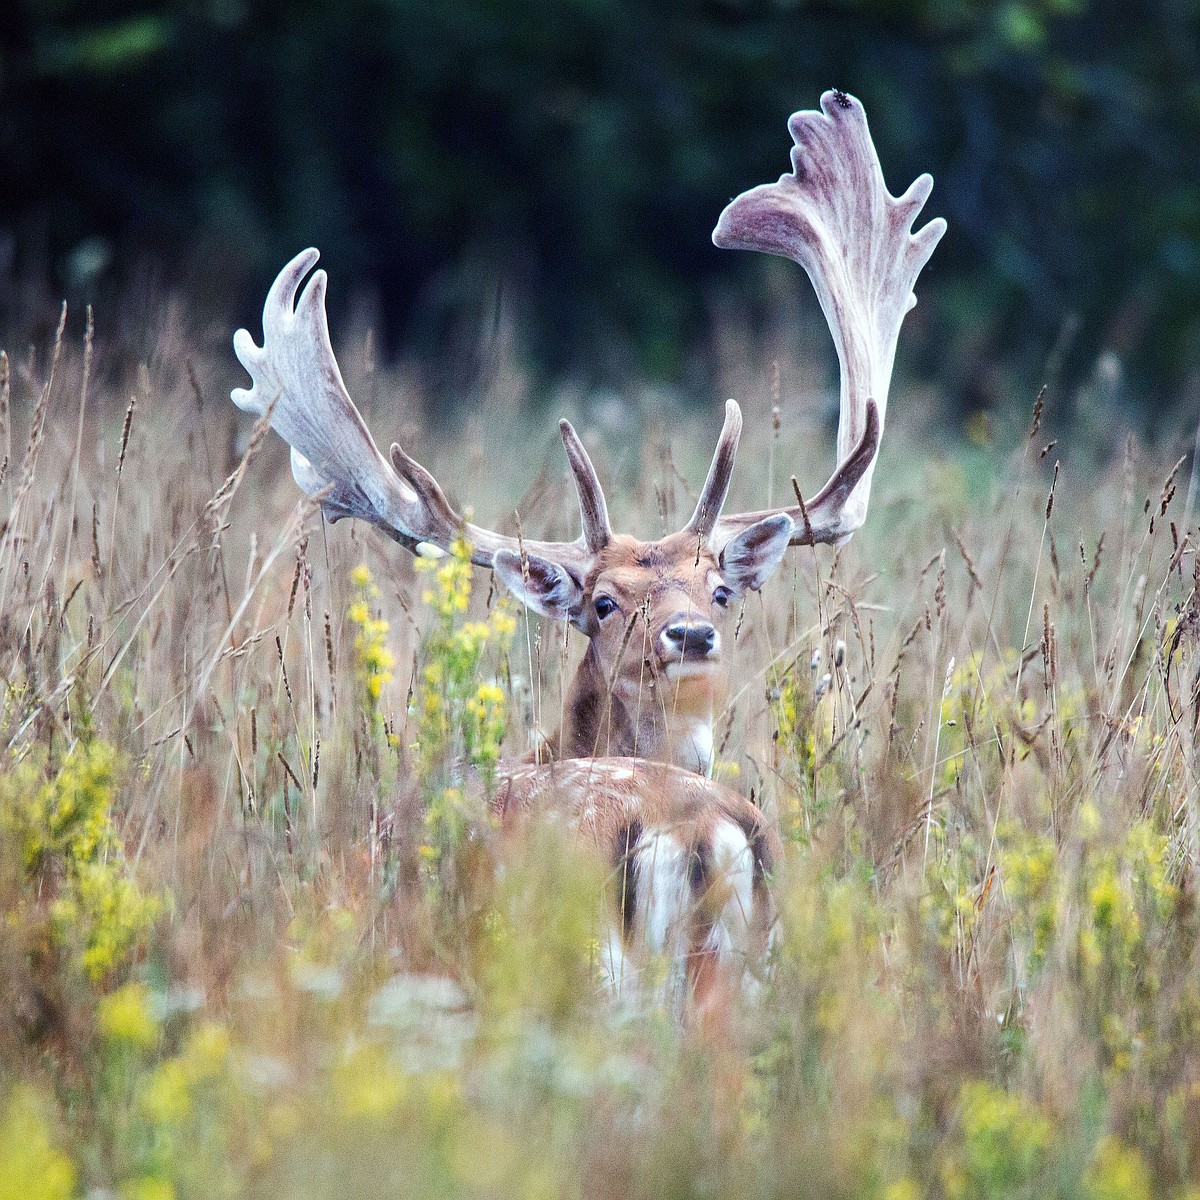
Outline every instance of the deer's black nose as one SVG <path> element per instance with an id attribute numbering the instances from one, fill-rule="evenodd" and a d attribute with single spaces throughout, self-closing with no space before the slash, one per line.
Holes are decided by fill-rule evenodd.
<path id="1" fill-rule="evenodd" d="M 707 621 L 681 620 L 667 625 L 663 631 L 664 646 L 668 653 L 685 658 L 704 657 L 711 653 L 716 645 L 717 635 L 714 626 Z"/>

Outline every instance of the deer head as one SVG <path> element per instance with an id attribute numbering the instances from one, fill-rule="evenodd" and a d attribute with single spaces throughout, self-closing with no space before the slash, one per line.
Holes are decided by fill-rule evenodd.
<path id="1" fill-rule="evenodd" d="M 367 520 L 414 553 L 442 553 L 460 536 L 470 544 L 474 563 L 491 570 L 523 603 L 542 615 L 569 622 L 591 641 L 568 698 L 566 724 L 549 746 L 558 756 L 629 755 L 662 759 L 705 772 L 711 763 L 713 699 L 723 679 L 722 630 L 733 600 L 763 585 L 790 546 L 842 542 L 864 522 L 900 323 L 915 301 L 911 288 L 946 227 L 938 218 L 913 235 L 910 229 L 933 184 L 922 175 L 898 201 L 887 192 L 860 103 L 841 92 L 826 92 L 819 112 L 800 112 L 791 118 L 793 172 L 743 194 L 723 211 L 713 236 L 715 244 L 785 255 L 801 264 L 812 279 L 837 348 L 842 373 L 837 469 L 806 505 L 738 514 L 723 514 L 742 423 L 737 403 L 727 402 L 724 426 L 695 510 L 683 530 L 651 543 L 612 532 L 600 479 L 574 429 L 564 420 L 560 429 L 579 499 L 583 532 L 572 542 L 525 541 L 474 525 L 459 516 L 432 475 L 395 443 L 385 460 L 346 390 L 332 350 L 324 304 L 326 275 L 318 270 L 296 300 L 301 282 L 318 260 L 317 250 L 305 250 L 283 269 L 266 298 L 261 349 L 244 329 L 235 334 L 234 347 L 254 386 L 231 393 L 237 406 L 263 415 L 291 446 L 293 476 L 308 494 L 323 494 L 323 511 L 333 521 L 349 516 Z"/>

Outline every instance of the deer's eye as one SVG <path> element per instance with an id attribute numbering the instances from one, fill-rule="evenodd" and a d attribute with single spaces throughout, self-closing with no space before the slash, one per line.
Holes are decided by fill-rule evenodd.
<path id="1" fill-rule="evenodd" d="M 618 606 L 612 598 L 606 595 L 600 595 L 595 598 L 594 605 L 597 616 L 602 620 L 618 610 Z"/>
<path id="2" fill-rule="evenodd" d="M 728 604 L 733 597 L 733 592 L 728 588 L 724 586 L 720 586 L 715 589 L 712 599 L 714 603 L 721 608 L 726 608 Z"/>

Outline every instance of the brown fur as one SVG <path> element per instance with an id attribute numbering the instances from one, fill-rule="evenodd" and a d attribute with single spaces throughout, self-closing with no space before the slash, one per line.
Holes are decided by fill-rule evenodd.
<path id="1" fill-rule="evenodd" d="M 591 608 L 582 626 L 591 641 L 568 692 L 564 724 L 548 743 L 553 757 L 632 756 L 661 761 L 675 761 L 671 731 L 692 720 L 711 723 L 715 700 L 725 683 L 725 667 L 720 650 L 701 661 L 689 660 L 689 678 L 672 680 L 670 668 L 679 658 L 663 648 L 660 634 L 676 619 L 708 621 L 720 632 L 730 611 L 713 602 L 714 589 L 723 582 L 715 554 L 696 535 L 683 532 L 650 544 L 617 534 L 598 555 L 583 585 Z M 620 609 L 601 621 L 592 607 L 600 594 L 615 600 Z M 698 763 L 680 764 L 694 769 Z"/>
<path id="2" fill-rule="evenodd" d="M 765 949 L 774 917 L 768 887 L 769 878 L 782 851 L 777 832 L 753 803 L 722 785 L 671 765 L 620 756 L 569 760 L 548 765 L 502 764 L 500 782 L 491 806 L 503 823 L 509 826 L 548 810 L 568 815 L 586 845 L 611 869 L 624 939 L 629 946 L 634 938 L 630 874 L 631 861 L 643 837 L 667 833 L 687 851 L 691 908 L 687 971 L 693 1002 L 702 1007 L 725 985 L 723 965 L 707 941 L 729 895 L 729 884 L 715 868 L 714 845 L 722 824 L 732 824 L 745 836 L 753 861 L 753 909 L 747 920 L 752 944 L 748 948 L 757 959 Z"/>

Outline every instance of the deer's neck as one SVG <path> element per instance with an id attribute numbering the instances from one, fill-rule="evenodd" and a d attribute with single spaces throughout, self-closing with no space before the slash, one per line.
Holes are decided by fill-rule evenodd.
<path id="1" fill-rule="evenodd" d="M 632 679 L 619 674 L 611 685 L 593 645 L 589 647 L 568 692 L 563 728 L 554 740 L 560 757 L 627 756 L 666 762 L 707 776 L 712 771 L 714 690 L 711 679 L 691 678 L 673 682 L 647 668 Z"/>

